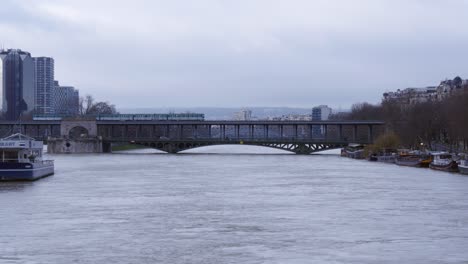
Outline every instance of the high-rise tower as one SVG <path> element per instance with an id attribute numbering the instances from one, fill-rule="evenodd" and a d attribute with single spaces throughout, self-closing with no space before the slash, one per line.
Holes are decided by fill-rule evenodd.
<path id="1" fill-rule="evenodd" d="M 22 51 L 18 49 L 10 49 L 8 50 L 0 50 L 0 99 L 1 109 L 7 120 L 17 120 L 23 112 L 29 112 L 35 109 L 34 75 L 34 63 L 31 57 L 30 53 Z"/>
<path id="2" fill-rule="evenodd" d="M 49 57 L 35 57 L 33 58 L 35 69 L 35 113 L 43 115 L 44 114 L 54 114 L 53 102 L 54 76 L 54 59 Z"/>

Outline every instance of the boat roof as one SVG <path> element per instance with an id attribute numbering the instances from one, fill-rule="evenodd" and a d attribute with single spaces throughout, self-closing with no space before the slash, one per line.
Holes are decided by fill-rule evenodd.
<path id="1" fill-rule="evenodd" d="M 36 140 L 33 138 L 20 133 L 16 133 L 14 134 L 4 138 L 0 139 L 2 141 L 9 141 L 26 140 Z"/>
<path id="2" fill-rule="evenodd" d="M 452 155 L 448 152 L 431 152 L 431 155 L 435 155 L 433 156 L 440 155 Z"/>

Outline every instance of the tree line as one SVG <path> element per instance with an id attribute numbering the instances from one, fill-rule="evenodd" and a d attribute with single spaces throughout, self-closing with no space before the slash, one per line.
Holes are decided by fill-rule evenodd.
<path id="1" fill-rule="evenodd" d="M 461 91 L 440 101 L 435 100 L 410 104 L 402 103 L 397 100 L 383 100 L 380 104 L 360 103 L 352 105 L 351 112 L 334 115 L 332 118 L 346 120 L 383 120 L 386 124 L 386 132 L 393 133 L 398 136 L 402 146 L 415 149 L 424 146 L 430 149 L 447 148 L 451 150 L 468 150 L 468 86 Z"/>

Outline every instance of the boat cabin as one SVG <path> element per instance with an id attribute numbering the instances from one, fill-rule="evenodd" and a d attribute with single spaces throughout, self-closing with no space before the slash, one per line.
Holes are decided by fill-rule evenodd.
<path id="1" fill-rule="evenodd" d="M 453 161 L 453 159 L 452 154 L 445 152 L 441 152 L 437 153 L 432 153 L 433 159 L 433 164 L 438 165 L 444 165 Z"/>
<path id="2" fill-rule="evenodd" d="M 40 161 L 42 157 L 43 145 L 43 141 L 37 141 L 32 138 L 19 133 L 17 133 L 5 138 L 0 139 L 1 162 L 15 163 L 19 163 L 32 162 Z"/>

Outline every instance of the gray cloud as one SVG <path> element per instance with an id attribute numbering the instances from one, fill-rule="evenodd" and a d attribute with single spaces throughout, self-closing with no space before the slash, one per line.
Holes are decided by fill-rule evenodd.
<path id="1" fill-rule="evenodd" d="M 45 55 L 54 57 L 56 61 L 56 75 L 61 83 L 75 85 L 81 92 L 94 94 L 98 99 L 111 101 L 122 107 L 181 106 L 295 106 L 308 107 L 318 104 L 327 104 L 346 107 L 355 102 L 364 101 L 378 102 L 383 91 L 414 86 L 433 85 L 446 77 L 468 76 L 464 60 L 467 56 L 468 22 L 463 18 L 468 7 L 468 1 L 376 0 L 349 1 L 265 0 L 142 1 L 70 1 L 46 0 L 16 1 L 6 0 L 0 12 L 0 43 L 30 51 L 36 56 Z"/>

